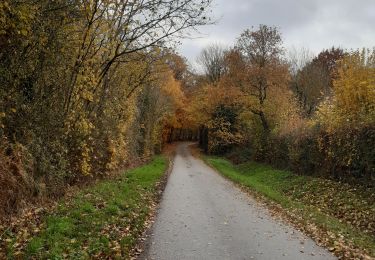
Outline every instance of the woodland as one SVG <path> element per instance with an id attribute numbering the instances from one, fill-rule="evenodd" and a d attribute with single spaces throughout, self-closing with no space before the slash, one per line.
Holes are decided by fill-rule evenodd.
<path id="1" fill-rule="evenodd" d="M 162 150 L 165 144 L 175 141 L 189 140 L 198 141 L 202 149 L 209 154 L 224 155 L 236 163 L 252 160 L 270 164 L 281 169 L 288 169 L 299 175 L 309 175 L 350 182 L 354 181 L 373 187 L 375 176 L 375 49 L 348 50 L 329 46 L 315 56 L 306 49 L 287 51 L 279 27 L 261 25 L 244 30 L 229 49 L 216 44 L 203 49 L 198 59 L 205 73 L 198 73 L 189 66 L 187 60 L 176 52 L 174 44 L 190 30 L 213 22 L 207 14 L 211 0 L 182 0 L 178 1 L 158 0 L 141 1 L 133 0 L 46 0 L 24 1 L 2 0 L 0 7 L 0 216 L 10 215 L 41 197 L 60 198 L 69 187 L 105 178 L 119 170 L 147 160 Z"/>

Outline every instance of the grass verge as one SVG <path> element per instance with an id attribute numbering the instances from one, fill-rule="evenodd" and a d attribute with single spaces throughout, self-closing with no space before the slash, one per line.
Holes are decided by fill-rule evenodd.
<path id="1" fill-rule="evenodd" d="M 23 246 L 16 242 L 18 234 L 10 232 L 6 233 L 7 249 L 7 258 L 12 259 L 106 259 L 128 259 L 138 239 L 144 231 L 152 208 L 155 204 L 158 191 L 157 185 L 164 175 L 168 163 L 166 157 L 158 156 L 148 164 L 128 171 L 121 175 L 118 179 L 103 181 L 91 187 L 86 188 L 71 198 L 61 201 L 53 214 L 49 214 L 43 217 L 39 226 L 34 230 L 36 234 Z"/>
<path id="2" fill-rule="evenodd" d="M 297 176 L 288 171 L 277 170 L 269 166 L 253 162 L 249 162 L 235 166 L 227 160 L 219 157 L 203 156 L 204 160 L 227 178 L 239 184 L 247 190 L 268 202 L 274 205 L 273 210 L 278 212 L 314 238 L 317 243 L 324 245 L 337 256 L 356 259 L 373 259 L 375 255 L 375 242 L 374 229 L 375 207 L 373 190 L 367 190 L 337 182 L 304 176 Z"/>

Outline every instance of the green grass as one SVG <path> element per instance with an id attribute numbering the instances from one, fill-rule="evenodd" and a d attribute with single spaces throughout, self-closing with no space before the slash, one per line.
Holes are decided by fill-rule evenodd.
<path id="1" fill-rule="evenodd" d="M 325 234 L 324 240 L 328 247 L 339 255 L 343 249 L 339 244 L 352 244 L 357 248 L 364 250 L 371 256 L 375 256 L 375 241 L 373 224 L 375 215 L 374 195 L 374 191 L 351 186 L 347 184 L 305 176 L 297 176 L 288 171 L 277 170 L 267 165 L 251 162 L 235 165 L 222 158 L 205 156 L 205 161 L 229 179 L 243 186 L 269 200 L 277 203 L 288 212 L 290 216 L 294 217 L 294 221 L 304 226 L 308 226 L 307 231 L 314 233 L 314 226 Z"/>
<path id="2" fill-rule="evenodd" d="M 156 195 L 156 184 L 164 174 L 167 166 L 167 159 L 159 155 L 151 163 L 124 173 L 117 180 L 103 181 L 80 192 L 71 199 L 62 201 L 53 215 L 45 216 L 43 220 L 43 228 L 39 234 L 31 239 L 21 254 L 22 258 L 51 259 L 60 259 L 64 258 L 73 259 L 105 258 L 109 257 L 118 259 L 129 258 L 129 253 L 139 235 L 143 232 L 145 222 L 150 210 L 150 205 Z M 21 255 L 14 256 L 10 250 L 8 258 L 19 258 Z"/>

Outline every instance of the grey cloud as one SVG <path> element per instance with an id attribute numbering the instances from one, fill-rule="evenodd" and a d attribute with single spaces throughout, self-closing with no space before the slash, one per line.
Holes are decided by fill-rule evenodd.
<path id="1" fill-rule="evenodd" d="M 227 45 L 232 45 L 243 30 L 259 24 L 264 24 L 278 26 L 283 34 L 284 42 L 286 47 L 295 46 L 299 47 L 304 46 L 309 48 L 316 53 L 324 48 L 328 48 L 334 45 L 349 48 L 371 47 L 375 46 L 375 0 L 259 0 L 216 0 L 213 5 L 213 16 L 221 18 L 217 24 L 200 28 L 201 33 L 200 38 L 183 40 L 182 44 L 179 49 L 192 63 L 203 47 L 213 42 L 217 42 Z"/>

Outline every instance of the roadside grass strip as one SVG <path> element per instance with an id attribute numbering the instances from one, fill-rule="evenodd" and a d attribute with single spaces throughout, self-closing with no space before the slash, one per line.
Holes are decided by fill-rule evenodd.
<path id="1" fill-rule="evenodd" d="M 54 213 L 44 217 L 40 232 L 29 241 L 22 251 L 12 250 L 12 242 L 8 246 L 8 256 L 11 260 L 15 258 L 54 259 L 125 259 L 129 258 L 132 250 L 145 229 L 145 225 L 157 195 L 157 184 L 161 179 L 167 168 L 167 159 L 162 156 L 156 156 L 149 164 L 127 171 L 114 180 L 106 180 L 84 189 L 69 200 L 62 200 Z"/>

